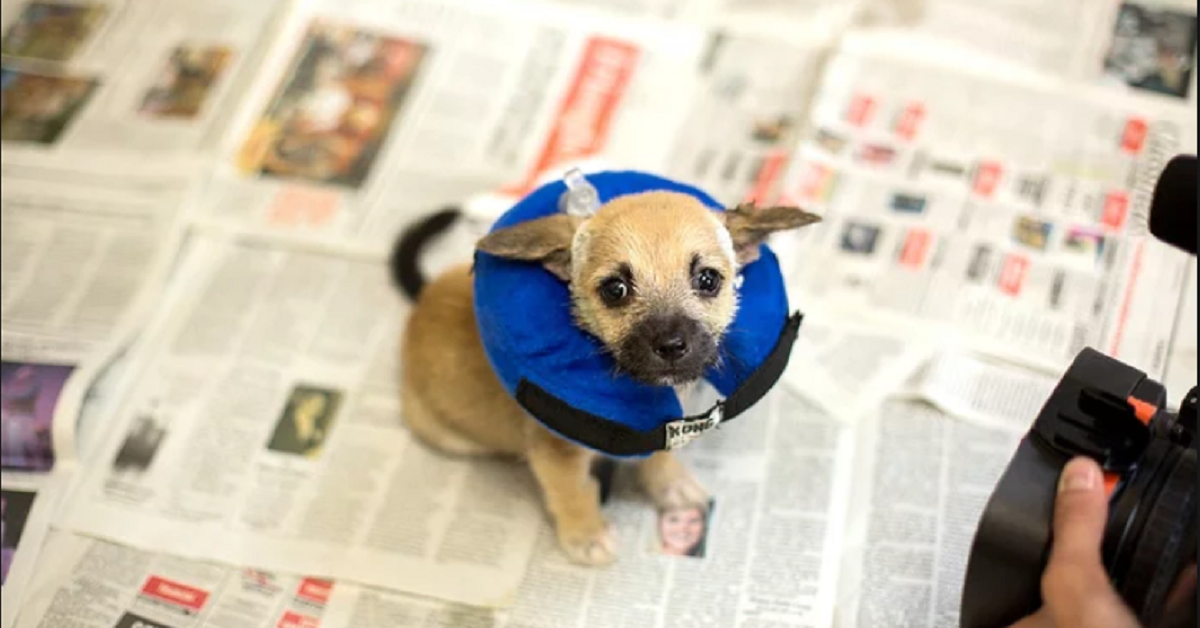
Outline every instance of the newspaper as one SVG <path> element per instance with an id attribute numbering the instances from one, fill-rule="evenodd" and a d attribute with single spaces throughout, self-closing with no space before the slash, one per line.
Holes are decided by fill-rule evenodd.
<path id="1" fill-rule="evenodd" d="M 1073 0 L 1049 3 L 1026 0 L 925 0 L 904 27 L 905 33 L 932 42 L 944 42 L 950 50 L 967 50 L 1061 78 L 1106 86 L 1109 90 L 1148 94 L 1167 100 L 1196 101 L 1196 5 L 1185 0 L 1131 0 L 1116 2 L 1101 0 Z"/>
<path id="2" fill-rule="evenodd" d="M 963 578 L 976 526 L 989 496 L 1015 450 L 1020 434 L 1009 430 L 998 430 L 953 420 L 925 404 L 892 401 L 858 429 L 856 473 L 837 594 L 836 628 L 874 628 L 882 626 L 904 626 L 908 628 L 957 628 Z"/>
<path id="3" fill-rule="evenodd" d="M 645 141 L 647 137 L 671 136 L 695 83 L 693 72 L 701 44 L 698 30 L 663 23 L 637 22 L 609 14 L 577 14 L 554 4 L 412 0 L 383 4 L 369 0 L 299 2 L 282 25 L 279 37 L 227 132 L 206 203 L 211 221 L 304 236 L 345 238 L 385 247 L 406 219 L 478 193 L 506 187 L 520 195 L 545 170 L 561 162 L 604 152 L 626 167 L 650 168 L 662 162 L 668 146 Z"/>
<path id="4" fill-rule="evenodd" d="M 0 463 L 3 494 L 3 594 L 4 622 L 9 622 L 9 608 L 15 608 L 55 503 L 78 454 L 75 444 L 75 419 L 86 390 L 98 370 L 130 339 L 166 277 L 181 236 L 187 195 L 195 189 L 192 162 L 162 163 L 152 166 L 109 160 L 102 163 L 82 157 L 69 161 L 7 148 L 0 159 L 4 184 L 1 192 L 3 271 L 0 275 L 0 405 L 3 433 Z"/>
<path id="5" fill-rule="evenodd" d="M 1166 161 L 1178 152 L 1195 152 L 1197 125 L 1189 108 L 1125 98 L 1020 76 L 977 75 L 947 62 L 907 57 L 878 39 L 851 38 L 829 67 L 795 160 L 782 188 L 783 198 L 823 213 L 826 220 L 802 233 L 791 283 L 797 300 L 822 303 L 849 315 L 888 325 L 914 323 L 937 331 L 944 342 L 969 346 L 1052 372 L 1066 364 L 1085 344 L 1097 347 L 1160 377 L 1171 340 L 1172 321 L 1187 275 L 1189 256 L 1151 238 L 1145 227 L 1153 187 Z"/>
<path id="6" fill-rule="evenodd" d="M 990 428 L 1022 431 L 1027 430 L 1039 413 L 1059 380 L 1044 373 L 984 359 L 965 353 L 942 352 L 922 367 L 898 394 L 927 401 L 949 415 L 961 420 L 971 421 Z"/>
<path id="7" fill-rule="evenodd" d="M 819 308 L 815 310 L 805 310 L 805 316 L 789 367 L 782 378 L 781 385 L 786 385 L 839 420 L 854 423 L 867 413 L 875 412 L 886 398 L 903 391 L 914 375 L 933 358 L 940 345 L 934 337 L 917 333 L 908 334 L 837 320 Z"/>
<path id="8" fill-rule="evenodd" d="M 542 517 L 533 478 L 518 464 L 501 461 L 474 464 L 443 458 L 414 441 L 400 423 L 397 367 L 399 334 L 404 308 L 388 281 L 382 260 L 355 252 L 291 247 L 270 241 L 225 239 L 199 234 L 180 268 L 173 293 L 149 326 L 130 363 L 140 365 L 117 403 L 89 474 L 81 478 L 63 519 L 66 527 L 148 549 L 285 572 L 354 580 L 477 605 L 500 606 L 509 603 L 531 552 Z"/>
<path id="9" fill-rule="evenodd" d="M 1190 279 L 1185 282 L 1185 294 L 1180 306 L 1180 314 L 1176 321 L 1176 328 L 1173 339 L 1174 343 L 1169 351 L 1169 361 L 1166 368 L 1166 373 L 1162 382 L 1167 389 L 1169 406 L 1177 409 L 1190 389 L 1197 385 L 1198 354 L 1198 342 L 1197 335 L 1199 326 L 1197 318 L 1197 265 L 1194 259 L 1189 270 Z"/>
<path id="10" fill-rule="evenodd" d="M 832 619 L 834 585 L 853 466 L 852 433 L 811 404 L 782 389 L 763 400 L 762 405 L 686 450 L 688 462 L 715 497 L 694 535 L 701 540 L 688 555 L 666 555 L 661 534 L 671 523 L 638 494 L 630 465 L 618 467 L 613 495 L 604 508 L 620 544 L 619 562 L 605 570 L 569 564 L 559 550 L 552 528 L 544 521 L 528 573 L 509 608 L 500 610 L 463 606 L 356 585 L 168 557 L 99 540 L 67 534 L 56 535 L 47 545 L 45 564 L 18 626 L 132 626 L 134 621 L 156 628 L 267 626 L 385 628 L 422 625 L 512 628 L 727 626 L 828 626 Z"/>
<path id="11" fill-rule="evenodd" d="M 0 626 L 354 626 L 954 626 L 964 563 L 980 509 L 1014 447 L 1070 358 L 1087 344 L 1163 378 L 1177 400 L 1195 380 L 1195 263 L 1145 233 L 1152 178 L 1174 152 L 1195 151 L 1195 9 L 1174 3 L 929 2 L 801 0 L 444 1 L 22 0 L 0 5 L 3 166 L 3 615 Z M 824 214 L 823 224 L 772 240 L 788 273 L 792 304 L 808 315 L 789 372 L 758 408 L 691 446 L 683 455 L 716 497 L 708 509 L 688 514 L 704 530 L 688 556 L 662 556 L 664 517 L 636 494 L 628 466 L 620 467 L 608 513 L 621 544 L 619 564 L 604 571 L 569 565 L 559 551 L 529 473 L 516 461 L 444 459 L 411 439 L 399 422 L 397 342 L 406 307 L 388 286 L 381 255 L 401 227 L 426 212 L 489 192 L 424 263 L 435 269 L 466 258 L 472 242 L 507 203 L 573 163 L 652 170 L 695 183 L 723 201 L 795 201 Z M 915 32 L 842 33 L 868 10 L 915 22 Z M 137 333 L 137 342 L 84 409 L 85 390 Z M 161 161 L 168 151 L 209 158 L 186 166 Z M 180 254 L 167 298 L 154 298 Z M 198 235 L 181 247 L 185 220 Z"/>
<path id="12" fill-rule="evenodd" d="M 572 7 L 577 12 L 611 12 L 645 19 L 677 21 L 705 27 L 726 26 L 731 22 L 767 20 L 791 22 L 793 27 L 802 22 L 821 22 L 827 27 L 834 27 L 833 21 L 838 21 L 842 30 L 863 12 L 863 5 L 872 4 L 871 0 L 727 0 L 549 0 L 554 3 Z M 893 0 L 879 0 L 878 4 L 890 4 Z"/>
<path id="13" fill-rule="evenodd" d="M 833 45 L 827 34 L 841 31 L 834 26 L 821 35 L 808 28 L 812 36 L 798 36 L 793 27 L 787 34 L 767 32 L 756 27 L 728 25 L 710 31 L 700 65 L 701 87 L 661 169 L 663 174 L 694 184 L 729 206 L 748 200 L 765 200 L 774 190 L 786 169 L 787 162 L 806 114 L 805 104 L 809 101 L 816 86 L 821 64 Z"/>
<path id="14" fill-rule="evenodd" d="M 0 135 L 5 142 L 51 151 L 67 149 L 146 152 L 202 152 L 214 149 L 220 133 L 271 39 L 272 24 L 287 4 L 284 0 L 195 2 L 179 0 L 111 0 L 63 3 L 33 0 L 4 3 L 0 16 L 3 106 Z"/>
<path id="15" fill-rule="evenodd" d="M 325 579 L 283 575 L 249 568 L 229 566 L 156 554 L 109 542 L 55 530 L 49 536 L 36 579 L 16 626 L 132 628 L 185 628 L 195 626 L 218 626 L 222 628 L 312 628 L 334 625 L 322 619 L 331 603 L 345 586 Z"/>

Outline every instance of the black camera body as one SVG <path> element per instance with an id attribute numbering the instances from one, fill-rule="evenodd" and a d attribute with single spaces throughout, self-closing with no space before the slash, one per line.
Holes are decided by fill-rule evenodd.
<path id="1" fill-rule="evenodd" d="M 1004 628 L 1041 606 L 1039 585 L 1048 555 L 1057 483 L 1063 466 L 1075 456 L 1089 456 L 1102 464 L 1110 490 L 1110 510 L 1102 557 L 1117 590 L 1147 625 L 1155 625 L 1166 596 L 1196 549 L 1196 451 L 1192 448 L 1196 433 L 1196 388 L 1191 391 L 1177 414 L 1164 410 L 1166 390 L 1141 372 L 1089 348 L 1080 354 L 1055 389 L 996 487 L 978 527 L 964 585 L 961 624 L 964 628 Z"/>
<path id="2" fill-rule="evenodd" d="M 1097 461 L 1105 471 L 1110 503 L 1102 550 L 1103 562 L 1115 588 L 1146 628 L 1196 624 L 1196 584 L 1179 600 L 1172 596 L 1184 578 L 1194 578 L 1197 534 L 1197 389 L 1193 387 L 1175 414 L 1166 410 L 1166 390 L 1141 371 L 1092 349 L 1085 349 L 1074 361 L 1049 398 L 1000 479 L 981 517 L 967 566 L 960 616 L 961 628 L 1005 628 L 1041 607 L 1040 581 L 1049 556 L 1056 489 L 1062 469 L 1073 457 L 1086 456 Z M 1150 215 L 1151 232 L 1159 239 L 1196 254 L 1196 158 L 1176 158 L 1160 178 Z"/>

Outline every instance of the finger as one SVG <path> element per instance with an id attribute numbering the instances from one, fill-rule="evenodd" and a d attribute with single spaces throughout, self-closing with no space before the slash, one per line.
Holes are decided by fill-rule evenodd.
<path id="1" fill-rule="evenodd" d="M 1047 609 L 1043 608 L 1033 614 L 1026 617 L 1011 625 L 1009 628 L 1055 628 L 1052 618 Z"/>
<path id="2" fill-rule="evenodd" d="M 1101 566 L 1101 547 L 1107 516 L 1107 497 L 1104 490 L 1102 472 L 1098 464 L 1090 459 L 1081 457 L 1068 462 L 1060 477 L 1053 521 L 1053 535 L 1050 564 L 1067 563 L 1083 566 Z"/>
<path id="3" fill-rule="evenodd" d="M 1066 464 L 1060 479 L 1054 514 L 1052 544 L 1049 562 L 1042 581 L 1042 591 L 1046 610 L 1053 620 L 1052 625 L 1065 627 L 1086 626 L 1128 626 L 1137 624 L 1111 585 L 1102 561 L 1101 548 L 1107 517 L 1107 501 L 1101 468 L 1092 459 L 1078 458 Z M 1104 623 L 1096 622 L 1103 617 Z"/>

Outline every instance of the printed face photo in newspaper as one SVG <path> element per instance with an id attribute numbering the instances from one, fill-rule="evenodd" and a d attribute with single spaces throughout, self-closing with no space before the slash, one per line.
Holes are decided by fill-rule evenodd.
<path id="1" fill-rule="evenodd" d="M 36 494 L 28 491 L 10 490 L 0 490 L 0 552 L 2 556 L 0 560 L 0 586 L 4 582 L 15 555 Z"/>
<path id="2" fill-rule="evenodd" d="M 107 14 L 107 7 L 103 4 L 81 3 L 31 2 L 25 6 L 22 12 L 5 33 L 0 48 L 5 55 L 40 59 L 50 61 L 66 61 L 72 58 L 75 54 L 96 30 Z"/>
<path id="3" fill-rule="evenodd" d="M 79 77 L 43 75 L 5 68 L 0 71 L 0 139 L 5 141 L 52 144 L 56 142 L 75 116 L 83 109 L 97 85 L 96 80 Z"/>
<path id="4" fill-rule="evenodd" d="M 707 555 L 707 544 L 715 501 L 710 499 L 707 505 L 693 505 L 681 506 L 660 510 L 656 519 L 656 530 L 655 552 L 664 555 L 703 558 Z"/>
<path id="5" fill-rule="evenodd" d="M 0 426 L 2 430 L 0 464 L 4 469 L 23 471 L 48 471 L 53 467 L 54 459 L 52 436 L 52 423 L 56 407 L 63 388 L 73 369 L 71 366 L 4 362 L 0 366 Z"/>
<path id="6" fill-rule="evenodd" d="M 160 118 L 192 119 L 199 114 L 214 85 L 229 65 L 232 58 L 232 50 L 222 46 L 181 46 L 174 48 L 158 74 L 153 85 L 145 92 L 137 112 L 147 117 Z"/>
<path id="7" fill-rule="evenodd" d="M 1104 61 L 1104 71 L 1109 78 L 1134 88 L 1181 98 L 1187 98 L 1195 65 L 1197 42 L 1197 18 L 1195 14 L 1174 10 L 1144 6 L 1138 3 L 1125 3 L 1120 8 L 1114 25 L 1111 43 Z"/>
<path id="8" fill-rule="evenodd" d="M 299 385 L 294 388 L 289 396 L 285 409 L 277 422 L 267 448 L 271 451 L 315 459 L 320 454 L 333 426 L 334 420 L 342 398 L 341 391 L 305 385 Z"/>
<path id="9" fill-rule="evenodd" d="M 425 45 L 396 37 L 376 34 L 354 28 L 315 22 L 304 37 L 288 72 L 238 155 L 238 168 L 246 173 L 316 183 L 358 187 L 365 181 L 428 52 Z"/>

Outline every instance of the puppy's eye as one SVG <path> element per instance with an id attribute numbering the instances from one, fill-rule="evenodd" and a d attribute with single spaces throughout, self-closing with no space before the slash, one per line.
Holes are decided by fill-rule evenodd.
<path id="1" fill-rule="evenodd" d="M 717 271 L 711 268 L 707 268 L 699 271 L 693 278 L 693 289 L 702 296 L 714 296 L 719 293 L 723 283 L 723 276 Z"/>
<path id="2" fill-rule="evenodd" d="M 625 280 L 613 277 L 606 280 L 600 284 L 598 292 L 603 302 L 607 305 L 611 307 L 620 305 L 626 301 L 630 294 L 630 289 L 629 285 Z"/>

